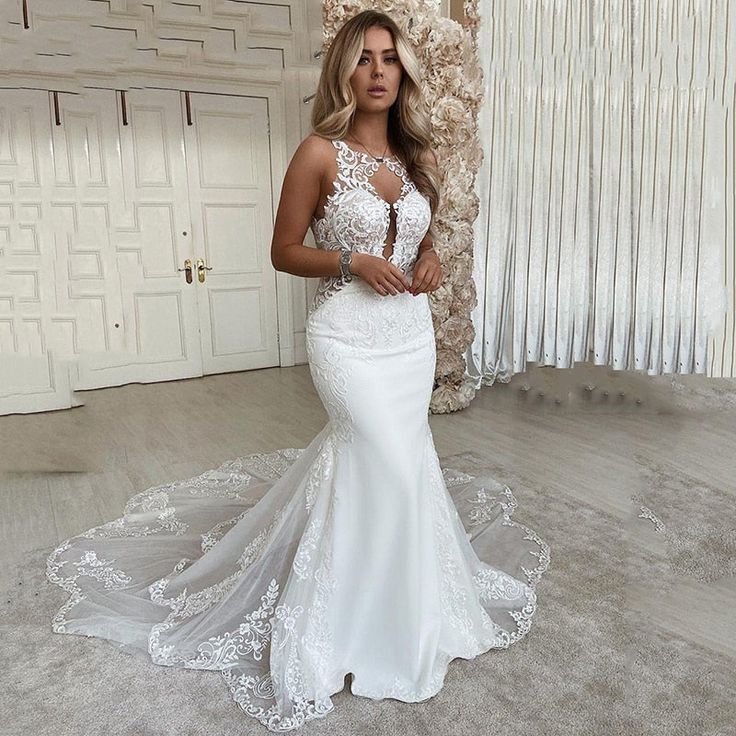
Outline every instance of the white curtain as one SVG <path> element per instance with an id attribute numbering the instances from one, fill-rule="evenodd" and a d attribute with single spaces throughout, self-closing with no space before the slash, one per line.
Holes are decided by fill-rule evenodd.
<path id="1" fill-rule="evenodd" d="M 726 50 L 736 51 L 734 12 L 729 15 L 726 0 L 610 0 L 599 2 L 554 0 L 497 2 L 482 0 L 481 55 L 487 93 L 479 122 L 485 157 L 476 183 L 482 209 L 475 225 L 475 277 L 479 295 L 472 317 L 477 334 L 467 356 L 468 371 L 478 385 L 509 380 L 530 362 L 564 368 L 585 360 L 617 369 L 644 370 L 648 373 L 709 373 L 708 353 L 727 321 L 726 264 L 733 202 L 726 203 L 729 180 L 724 164 L 728 148 L 725 124 L 733 126 L 734 64 L 726 62 Z"/>

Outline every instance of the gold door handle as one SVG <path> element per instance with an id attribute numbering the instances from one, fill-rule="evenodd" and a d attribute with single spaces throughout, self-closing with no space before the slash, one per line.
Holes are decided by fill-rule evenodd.
<path id="1" fill-rule="evenodd" d="M 207 267 L 203 259 L 199 258 L 197 261 L 198 279 L 200 283 L 204 283 L 206 275 L 205 271 L 212 270 L 212 267 Z"/>
<path id="2" fill-rule="evenodd" d="M 184 263 L 184 268 L 179 268 L 176 270 L 180 272 L 185 270 L 185 277 L 187 283 L 191 284 L 193 280 L 193 276 L 192 263 L 191 259 L 186 259 Z"/>

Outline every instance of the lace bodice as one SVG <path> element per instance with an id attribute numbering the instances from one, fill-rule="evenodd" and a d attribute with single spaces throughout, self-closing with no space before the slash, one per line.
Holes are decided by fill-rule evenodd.
<path id="1" fill-rule="evenodd" d="M 332 140 L 336 151 L 337 177 L 333 183 L 333 192 L 327 197 L 322 218 L 312 218 L 311 225 L 317 247 L 323 249 L 345 249 L 382 257 L 390 224 L 391 209 L 396 213 L 396 232 L 392 253 L 387 259 L 406 272 L 412 269 L 418 255 L 418 248 L 430 225 L 431 215 L 429 200 L 416 188 L 399 159 L 395 157 L 386 158 L 383 162 L 389 170 L 402 180 L 401 194 L 393 204 L 379 196 L 370 179 L 378 170 L 381 163 L 368 154 L 353 149 L 341 140 Z M 312 306 L 313 310 L 325 299 L 343 286 L 342 277 L 321 277 Z"/>

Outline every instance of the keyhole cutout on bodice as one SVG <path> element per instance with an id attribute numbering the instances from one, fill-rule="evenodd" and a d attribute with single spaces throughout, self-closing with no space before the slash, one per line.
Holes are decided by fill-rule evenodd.
<path id="1" fill-rule="evenodd" d="M 369 182 L 373 188 L 375 194 L 387 203 L 395 203 L 400 197 L 402 193 L 403 182 L 401 178 L 387 167 L 385 163 L 381 163 L 374 174 L 369 178 Z M 396 213 L 395 208 L 392 204 L 389 209 L 389 224 L 383 249 L 384 258 L 388 259 L 393 254 L 393 248 L 396 237 Z"/>
<path id="2" fill-rule="evenodd" d="M 389 223 L 382 251 L 384 258 L 389 259 L 393 253 L 397 230 L 395 203 L 399 200 L 404 192 L 405 182 L 401 175 L 392 170 L 385 162 L 374 162 L 377 167 L 373 174 L 368 177 L 368 183 L 361 186 L 388 205 Z M 336 161 L 332 182 L 327 192 L 321 198 L 314 216 L 318 220 L 325 217 L 325 207 L 328 197 L 334 196 L 335 190 L 335 185 L 338 175 L 338 162 Z M 366 155 L 361 153 L 364 164 L 370 158 Z M 403 172 L 403 167 L 399 165 Z"/>

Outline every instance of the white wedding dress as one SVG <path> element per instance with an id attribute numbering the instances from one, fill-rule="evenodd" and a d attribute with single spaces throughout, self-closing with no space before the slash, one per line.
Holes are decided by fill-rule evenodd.
<path id="1" fill-rule="evenodd" d="M 527 634 L 536 606 L 535 585 L 549 563 L 549 548 L 531 529 L 511 519 L 517 503 L 507 485 L 440 466 L 427 417 L 435 366 L 435 341 L 427 293 L 380 296 L 358 277 L 347 283 L 333 277 L 321 279 L 306 325 L 307 355 L 313 380 L 330 421 L 305 449 L 284 449 L 242 457 L 196 477 L 149 489 L 130 499 L 122 517 L 65 541 L 48 557 L 47 576 L 70 595 L 51 623 L 55 632 L 102 637 L 159 665 L 221 671 L 238 706 L 273 731 L 291 730 L 332 710 L 331 695 L 343 689 L 346 673 L 353 673 L 352 694 L 413 702 L 430 698 L 441 689 L 449 662 L 457 657 L 472 658 L 492 648 L 505 648 Z M 396 211 L 396 236 L 390 261 L 410 274 L 430 219 L 429 205 L 395 157 L 383 162 L 403 183 L 400 197 L 393 206 L 381 198 L 369 180 L 381 163 L 335 140 L 338 174 L 322 218 L 311 221 L 318 248 L 346 248 L 383 257 L 391 206 Z"/>

